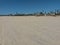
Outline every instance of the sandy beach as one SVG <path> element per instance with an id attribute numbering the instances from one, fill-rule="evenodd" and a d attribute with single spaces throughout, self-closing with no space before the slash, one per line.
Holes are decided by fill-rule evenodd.
<path id="1" fill-rule="evenodd" d="M 38 17 L 34 16 L 18 16 L 20 17 L 16 16 L 1 16 L 0 19 L 0 45 L 60 45 L 60 16 L 56 17 L 48 16 L 42 16 Z"/>

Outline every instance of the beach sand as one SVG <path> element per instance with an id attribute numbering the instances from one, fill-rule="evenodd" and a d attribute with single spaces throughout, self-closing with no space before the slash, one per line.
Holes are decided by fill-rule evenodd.
<path id="1" fill-rule="evenodd" d="M 34 17 L 36 16 L 18 16 L 20 17 L 16 16 L 1 16 L 0 19 L 0 45 L 60 45 L 60 16 L 56 17 L 46 16 Z"/>

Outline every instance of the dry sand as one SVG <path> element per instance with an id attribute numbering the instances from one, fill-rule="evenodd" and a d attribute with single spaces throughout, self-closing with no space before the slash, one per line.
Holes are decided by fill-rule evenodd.
<path id="1" fill-rule="evenodd" d="M 23 16 L 19 17 L 18 16 L 16 17 L 12 16 L 14 17 L 9 16 L 11 17 L 5 16 L 6 17 L 2 16 L 4 17 L 0 17 L 0 45 L 60 45 L 60 16 L 58 17 L 53 17 L 47 16 L 49 17 L 40 16 L 42 17 L 29 16 L 25 16 L 21 17 Z"/>

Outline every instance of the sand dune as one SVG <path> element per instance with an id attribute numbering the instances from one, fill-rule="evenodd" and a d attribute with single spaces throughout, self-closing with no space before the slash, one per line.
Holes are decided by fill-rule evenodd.
<path id="1" fill-rule="evenodd" d="M 23 17 L 25 16 L 21 17 L 23 16 L 19 17 L 18 16 L 16 17 L 17 16 L 13 17 L 9 16 L 11 17 L 6 16 L 4 17 L 0 17 L 0 45 L 60 45 L 60 17 L 53 17 L 47 16 L 49 17 L 44 16 L 46 17 L 43 16 L 39 17 L 31 16 L 27 16 Z"/>

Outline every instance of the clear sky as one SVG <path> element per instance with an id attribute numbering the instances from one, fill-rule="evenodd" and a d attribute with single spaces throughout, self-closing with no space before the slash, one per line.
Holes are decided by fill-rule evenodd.
<path id="1" fill-rule="evenodd" d="M 0 14 L 11 14 L 9 13 L 15 14 L 16 12 L 21 13 L 30 13 L 39 12 L 43 10 L 48 11 L 46 12 L 51 11 L 56 9 L 60 9 L 60 0 L 0 0 Z"/>

